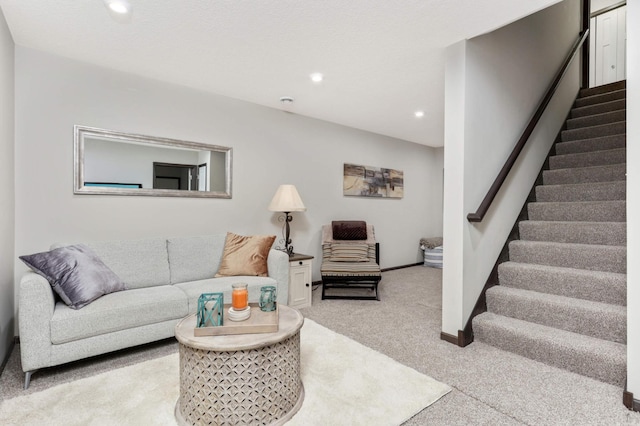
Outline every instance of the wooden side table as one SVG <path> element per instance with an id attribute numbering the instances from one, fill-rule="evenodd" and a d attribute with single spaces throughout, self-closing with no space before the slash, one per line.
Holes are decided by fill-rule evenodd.
<path id="1" fill-rule="evenodd" d="M 279 309 L 279 331 L 271 333 L 194 337 L 196 314 L 184 318 L 176 325 L 175 334 L 179 343 L 180 365 L 180 395 L 175 408 L 175 416 L 179 425 L 221 424 L 249 424 L 280 425 L 289 420 L 300 408 L 304 399 L 304 390 L 300 377 L 300 331 L 304 320 L 299 311 L 280 304 Z"/>
<path id="2" fill-rule="evenodd" d="M 312 302 L 312 260 L 314 257 L 309 255 L 294 253 L 289 259 L 289 287 L 288 306 L 298 309 L 311 306 Z"/>

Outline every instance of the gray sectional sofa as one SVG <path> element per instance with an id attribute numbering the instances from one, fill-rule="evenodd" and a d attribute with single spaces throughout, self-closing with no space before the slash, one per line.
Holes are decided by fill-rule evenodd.
<path id="1" fill-rule="evenodd" d="M 197 301 L 201 293 L 224 292 L 225 303 L 229 303 L 232 283 L 243 282 L 249 284 L 249 302 L 257 302 L 262 285 L 273 285 L 277 286 L 277 303 L 287 304 L 289 275 L 289 257 L 283 252 L 270 249 L 267 261 L 269 277 L 240 276 L 214 278 L 222 257 L 225 241 L 225 234 L 207 236 L 87 243 L 106 265 L 124 281 L 126 290 L 104 295 L 81 309 L 74 310 L 56 298 L 48 281 L 30 270 L 21 278 L 19 298 L 19 325 L 22 368 L 25 373 L 25 390 L 29 385 L 31 374 L 36 370 L 174 336 L 174 327 L 180 319 L 197 311 Z"/>

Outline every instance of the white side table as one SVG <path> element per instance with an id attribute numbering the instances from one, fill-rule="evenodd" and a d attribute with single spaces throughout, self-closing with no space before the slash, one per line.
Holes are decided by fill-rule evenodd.
<path id="1" fill-rule="evenodd" d="M 294 308 L 298 309 L 311 306 L 312 302 L 312 262 L 313 256 L 295 253 L 289 259 L 290 270 L 289 271 L 289 285 L 288 306 Z"/>

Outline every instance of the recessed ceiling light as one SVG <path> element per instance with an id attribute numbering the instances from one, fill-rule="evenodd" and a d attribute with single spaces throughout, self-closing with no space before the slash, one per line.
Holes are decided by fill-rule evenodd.
<path id="1" fill-rule="evenodd" d="M 116 13 L 123 14 L 127 14 L 130 10 L 130 5 L 127 1 L 121 0 L 107 0 L 107 5 L 109 9 Z"/>
<path id="2" fill-rule="evenodd" d="M 420 111 L 416 111 L 414 114 L 416 118 L 420 118 L 424 117 L 424 111 L 418 110 Z"/>
<path id="3" fill-rule="evenodd" d="M 130 3 L 126 0 L 103 0 L 109 11 L 114 14 L 116 14 L 111 16 L 128 16 L 131 12 L 131 7 Z"/>
<path id="4" fill-rule="evenodd" d="M 311 80 L 315 83 L 319 83 L 322 82 L 323 78 L 323 74 L 321 73 L 314 73 L 310 75 Z"/>

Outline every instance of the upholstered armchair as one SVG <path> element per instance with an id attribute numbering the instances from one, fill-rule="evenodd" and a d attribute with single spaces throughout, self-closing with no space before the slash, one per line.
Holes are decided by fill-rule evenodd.
<path id="1" fill-rule="evenodd" d="M 378 285 L 381 279 L 381 272 L 379 264 L 379 245 L 376 241 L 373 226 L 363 221 L 333 221 L 331 225 L 324 225 L 322 233 L 322 263 L 321 267 L 322 285 L 322 299 L 354 299 L 379 300 Z M 349 289 L 349 291 L 340 290 L 336 292 L 331 289 Z"/>

